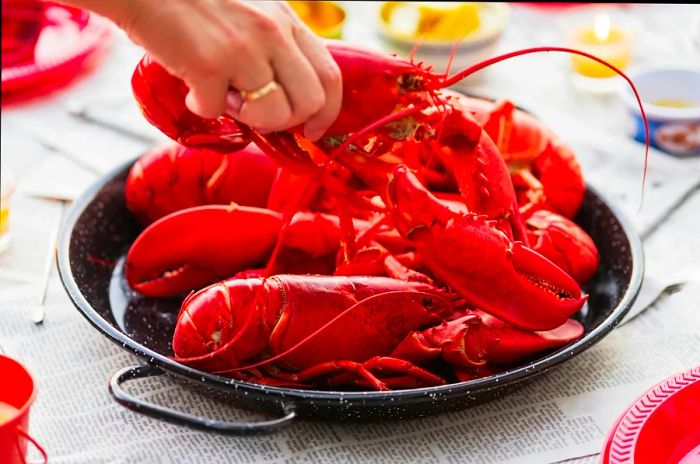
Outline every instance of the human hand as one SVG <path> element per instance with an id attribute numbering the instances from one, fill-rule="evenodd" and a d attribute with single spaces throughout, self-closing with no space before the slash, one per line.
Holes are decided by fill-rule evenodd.
<path id="1" fill-rule="evenodd" d="M 337 117 L 342 99 L 341 75 L 337 65 L 322 42 L 296 15 L 286 2 L 247 2 L 232 0 L 65 0 L 109 17 L 124 29 L 131 39 L 145 48 L 171 73 L 184 80 L 190 89 L 186 102 L 190 110 L 203 117 L 214 118 L 226 112 L 236 119 L 261 131 L 277 131 L 304 123 L 305 136 L 318 139 Z M 230 87 L 249 92 L 263 88 L 273 80 L 280 84 L 278 88 L 258 98 L 245 100 L 239 92 L 230 91 Z"/>

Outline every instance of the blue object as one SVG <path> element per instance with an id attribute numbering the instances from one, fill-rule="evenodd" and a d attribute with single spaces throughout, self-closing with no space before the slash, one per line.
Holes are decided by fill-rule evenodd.
<path id="1" fill-rule="evenodd" d="M 700 69 L 688 68 L 658 68 L 638 71 L 630 73 L 630 77 L 635 83 L 641 96 L 648 119 L 650 132 L 650 141 L 652 146 L 668 153 L 680 156 L 700 156 Z M 643 143 L 645 139 L 644 124 L 635 98 L 631 89 L 627 87 L 622 90 L 620 94 L 627 106 L 634 121 L 632 135 L 635 140 Z M 680 108 L 656 105 L 652 102 L 677 101 L 686 103 L 691 106 Z"/>

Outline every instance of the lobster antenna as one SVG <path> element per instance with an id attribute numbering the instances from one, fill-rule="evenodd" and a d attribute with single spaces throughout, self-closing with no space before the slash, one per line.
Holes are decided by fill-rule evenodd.
<path id="1" fill-rule="evenodd" d="M 415 58 L 415 54 L 422 44 L 423 38 L 424 40 L 424 35 L 425 33 L 421 34 L 416 40 L 416 41 L 412 47 L 409 56 L 411 63 L 413 63 Z"/>
<path id="2" fill-rule="evenodd" d="M 605 66 L 624 78 L 631 88 L 636 98 L 645 127 L 645 153 L 640 205 L 641 210 L 644 198 L 646 181 L 648 173 L 648 164 L 650 141 L 650 136 L 648 120 L 643 105 L 640 95 L 633 81 L 622 71 L 608 62 L 591 54 L 578 50 L 562 47 L 552 47 L 546 46 L 523 49 L 511 52 L 488 59 L 473 65 L 461 71 L 446 79 L 442 82 L 443 87 L 447 87 L 453 85 L 460 80 L 474 73 L 487 67 L 502 61 L 519 56 L 535 53 L 544 52 L 559 52 L 578 55 L 591 59 Z"/>
<path id="3" fill-rule="evenodd" d="M 466 33 L 465 33 L 458 39 L 452 47 L 448 60 L 448 61 L 444 75 L 445 80 L 449 75 L 454 59 L 456 55 L 457 49 L 464 39 L 466 35 Z"/>

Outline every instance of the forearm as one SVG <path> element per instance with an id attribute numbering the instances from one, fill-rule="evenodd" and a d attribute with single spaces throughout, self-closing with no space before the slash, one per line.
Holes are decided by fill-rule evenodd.
<path id="1" fill-rule="evenodd" d="M 119 26 L 123 28 L 133 17 L 137 10 L 141 7 L 145 0 L 57 0 L 61 3 L 89 10 L 106 17 L 112 20 Z"/>

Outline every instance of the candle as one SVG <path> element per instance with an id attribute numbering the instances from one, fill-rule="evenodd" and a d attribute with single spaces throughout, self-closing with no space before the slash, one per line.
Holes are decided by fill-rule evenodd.
<path id="1" fill-rule="evenodd" d="M 3 174 L 0 178 L 0 252 L 4 251 L 8 248 L 10 239 L 9 232 L 10 197 L 14 188 L 13 178 L 7 174 Z"/>
<path id="2" fill-rule="evenodd" d="M 610 16 L 606 14 L 597 14 L 593 23 L 581 26 L 575 30 L 572 36 L 572 47 L 587 52 L 608 62 L 621 70 L 626 69 L 631 60 L 631 45 L 628 32 L 613 25 Z M 607 67 L 586 57 L 572 54 L 571 60 L 574 71 L 580 75 L 592 78 L 608 78 L 613 77 L 617 74 Z"/>

